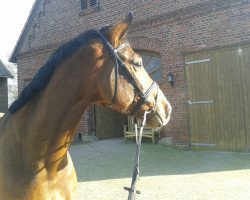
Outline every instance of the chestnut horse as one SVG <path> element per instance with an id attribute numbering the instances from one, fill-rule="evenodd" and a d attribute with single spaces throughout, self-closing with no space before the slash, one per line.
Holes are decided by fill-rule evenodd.
<path id="1" fill-rule="evenodd" d="M 68 151 L 69 146 L 77 129 L 86 106 L 95 103 L 109 106 L 114 110 L 130 115 L 142 97 L 138 94 L 147 92 L 147 100 L 142 102 L 134 114 L 137 117 L 141 117 L 144 111 L 153 110 L 148 123 L 154 126 L 160 127 L 167 124 L 172 108 L 159 88 L 155 86 L 143 67 L 141 57 L 133 51 L 124 38 L 132 21 L 131 12 L 126 18 L 112 26 L 106 27 L 98 31 L 87 31 L 58 49 L 40 69 L 32 81 L 22 92 L 16 101 L 10 106 L 9 110 L 0 120 L 0 200 L 71 200 L 73 192 L 76 188 L 77 179 L 74 167 Z M 109 45 L 115 49 L 113 53 L 117 54 L 122 62 L 117 64 L 117 59 L 107 47 L 106 39 Z"/>

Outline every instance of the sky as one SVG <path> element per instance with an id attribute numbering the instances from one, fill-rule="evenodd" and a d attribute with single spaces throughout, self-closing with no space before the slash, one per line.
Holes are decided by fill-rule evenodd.
<path id="1" fill-rule="evenodd" d="M 1 0 L 0 3 L 0 59 L 6 64 L 8 64 L 8 60 L 11 53 L 21 33 L 27 19 L 29 15 L 29 13 L 35 0 Z"/>

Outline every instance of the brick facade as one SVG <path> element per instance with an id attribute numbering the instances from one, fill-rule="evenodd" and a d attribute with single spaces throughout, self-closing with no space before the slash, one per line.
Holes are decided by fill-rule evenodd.
<path id="1" fill-rule="evenodd" d="M 1 78 L 0 76 L 0 112 L 4 112 L 3 113 L 7 111 L 8 107 L 8 93 L 7 78 Z"/>
<path id="2" fill-rule="evenodd" d="M 210 49 L 217 48 L 250 42 L 250 0 L 191 0 L 127 1 L 105 0 L 100 0 L 99 9 L 94 9 L 84 12 L 80 12 L 80 1 L 76 0 L 63 1 L 57 0 L 37 0 L 30 18 L 30 22 L 25 29 L 19 42 L 10 59 L 17 62 L 18 68 L 18 82 L 19 92 L 23 88 L 25 79 L 30 79 L 38 69 L 46 60 L 53 50 L 64 42 L 74 37 L 83 31 L 94 28 L 99 28 L 104 25 L 113 23 L 122 18 L 130 11 L 133 11 L 135 15 L 135 21 L 129 35 L 129 40 L 134 49 L 141 50 L 147 50 L 161 54 L 163 79 L 159 83 L 163 91 L 169 100 L 173 107 L 173 113 L 172 118 L 169 124 L 163 131 L 164 136 L 171 136 L 177 144 L 188 145 L 188 140 L 187 101 L 185 91 L 184 62 L 184 54 L 190 52 L 202 51 Z M 94 131 L 93 116 L 93 111 L 90 106 L 85 113 L 81 127 L 84 133 L 90 133 Z M 176 80 L 176 84 L 173 88 L 167 81 L 167 75 L 171 71 L 174 75 Z"/>

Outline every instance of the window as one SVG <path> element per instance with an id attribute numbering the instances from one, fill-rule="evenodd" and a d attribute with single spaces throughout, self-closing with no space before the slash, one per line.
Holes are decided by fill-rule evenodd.
<path id="1" fill-rule="evenodd" d="M 138 52 L 139 54 L 142 58 L 143 65 L 145 69 L 148 73 L 151 78 L 155 81 L 160 81 L 163 77 L 162 78 L 161 65 L 161 60 L 158 55 L 154 54 L 155 53 L 145 52 Z"/>
<path id="2" fill-rule="evenodd" d="M 88 1 L 86 0 L 81 0 L 81 10 L 84 10 L 88 8 Z"/>
<path id="3" fill-rule="evenodd" d="M 83 11 L 87 9 L 94 8 L 98 7 L 98 0 L 81 0 L 81 10 Z"/>
<path id="4" fill-rule="evenodd" d="M 97 7 L 98 5 L 98 4 L 97 0 L 90 0 L 89 3 L 90 7 Z"/>

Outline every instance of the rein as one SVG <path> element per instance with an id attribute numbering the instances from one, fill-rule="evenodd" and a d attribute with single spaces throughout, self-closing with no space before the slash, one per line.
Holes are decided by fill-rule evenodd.
<path id="1" fill-rule="evenodd" d="M 131 186 L 129 187 L 125 187 L 123 188 L 129 192 L 128 199 L 129 200 L 135 200 L 136 198 L 136 194 L 140 194 L 141 192 L 137 190 L 136 189 L 136 184 L 139 179 L 140 171 L 139 167 L 140 155 L 141 144 L 143 129 L 145 125 L 146 121 L 146 117 L 149 112 L 145 111 L 142 119 L 142 123 L 140 129 L 139 134 L 138 136 L 137 128 L 137 124 L 135 124 L 136 143 L 136 151 L 134 167 L 132 178 Z"/>

